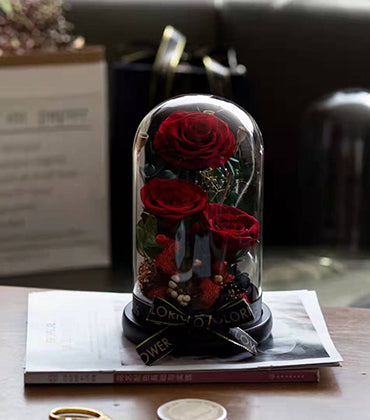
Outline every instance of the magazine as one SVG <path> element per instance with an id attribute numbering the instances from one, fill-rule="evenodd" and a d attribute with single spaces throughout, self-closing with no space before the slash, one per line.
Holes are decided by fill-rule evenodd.
<path id="1" fill-rule="evenodd" d="M 258 356 L 251 357 L 247 352 L 228 358 L 206 357 L 180 357 L 170 356 L 151 366 L 144 365 L 137 353 L 134 345 L 123 336 L 121 321 L 123 307 L 131 300 L 131 294 L 119 293 L 66 291 L 37 292 L 29 294 L 26 363 L 24 372 L 26 384 L 39 383 L 82 383 L 163 382 L 195 382 L 264 381 L 279 380 L 278 375 L 280 371 L 282 381 L 290 381 L 318 380 L 317 367 L 338 365 L 342 360 L 329 335 L 316 295 L 315 291 L 299 290 L 301 291 L 264 292 L 263 301 L 271 308 L 274 324 L 271 337 L 258 346 Z M 307 374 L 307 379 L 303 374 L 304 370 Z"/>

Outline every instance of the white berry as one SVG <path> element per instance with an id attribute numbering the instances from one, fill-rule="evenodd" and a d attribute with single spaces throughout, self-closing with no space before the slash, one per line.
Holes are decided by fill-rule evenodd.
<path id="1" fill-rule="evenodd" d="M 174 281 L 170 280 L 168 284 L 169 287 L 173 289 L 176 289 L 177 287 L 177 285 Z"/>
<path id="2" fill-rule="evenodd" d="M 180 279 L 179 275 L 176 274 L 171 276 L 171 280 L 172 280 L 177 283 L 181 282 L 180 281 Z"/>
<path id="3" fill-rule="evenodd" d="M 178 294 L 175 290 L 172 290 L 170 293 L 171 297 L 175 299 L 177 298 Z"/>

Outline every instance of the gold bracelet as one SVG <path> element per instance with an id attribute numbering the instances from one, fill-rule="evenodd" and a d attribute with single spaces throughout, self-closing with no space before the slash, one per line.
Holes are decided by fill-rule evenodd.
<path id="1" fill-rule="evenodd" d="M 77 417 L 73 416 L 74 414 L 78 415 L 83 414 L 93 416 L 91 417 L 85 417 L 85 420 L 93 420 L 97 418 L 103 420 L 112 420 L 103 413 L 93 409 L 78 407 L 64 407 L 60 408 L 55 408 L 49 412 L 49 420 L 81 420 L 81 417 Z M 72 416 L 68 415 L 72 413 Z"/>

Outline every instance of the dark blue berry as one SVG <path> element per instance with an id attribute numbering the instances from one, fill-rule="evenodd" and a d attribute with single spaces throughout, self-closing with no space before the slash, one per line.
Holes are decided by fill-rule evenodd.
<path id="1" fill-rule="evenodd" d="M 236 276 L 234 280 L 235 284 L 239 287 L 238 288 L 246 290 L 249 288 L 251 281 L 247 273 L 241 273 Z"/>

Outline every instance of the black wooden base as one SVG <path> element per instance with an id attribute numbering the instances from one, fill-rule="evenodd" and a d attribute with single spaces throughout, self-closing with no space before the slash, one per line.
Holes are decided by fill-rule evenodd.
<path id="1" fill-rule="evenodd" d="M 170 330 L 174 331 L 176 343 L 176 355 L 211 355 L 225 357 L 240 353 L 243 349 L 234 345 L 212 333 L 206 330 L 189 330 L 179 327 Z M 122 317 L 122 324 L 125 337 L 136 345 L 140 343 L 157 331 L 163 328 L 155 325 L 142 325 L 134 316 L 132 310 L 132 301 L 124 309 Z M 261 318 L 243 329 L 259 343 L 267 339 L 271 332 L 273 320 L 271 312 L 267 305 L 262 304 L 262 313 Z"/>

